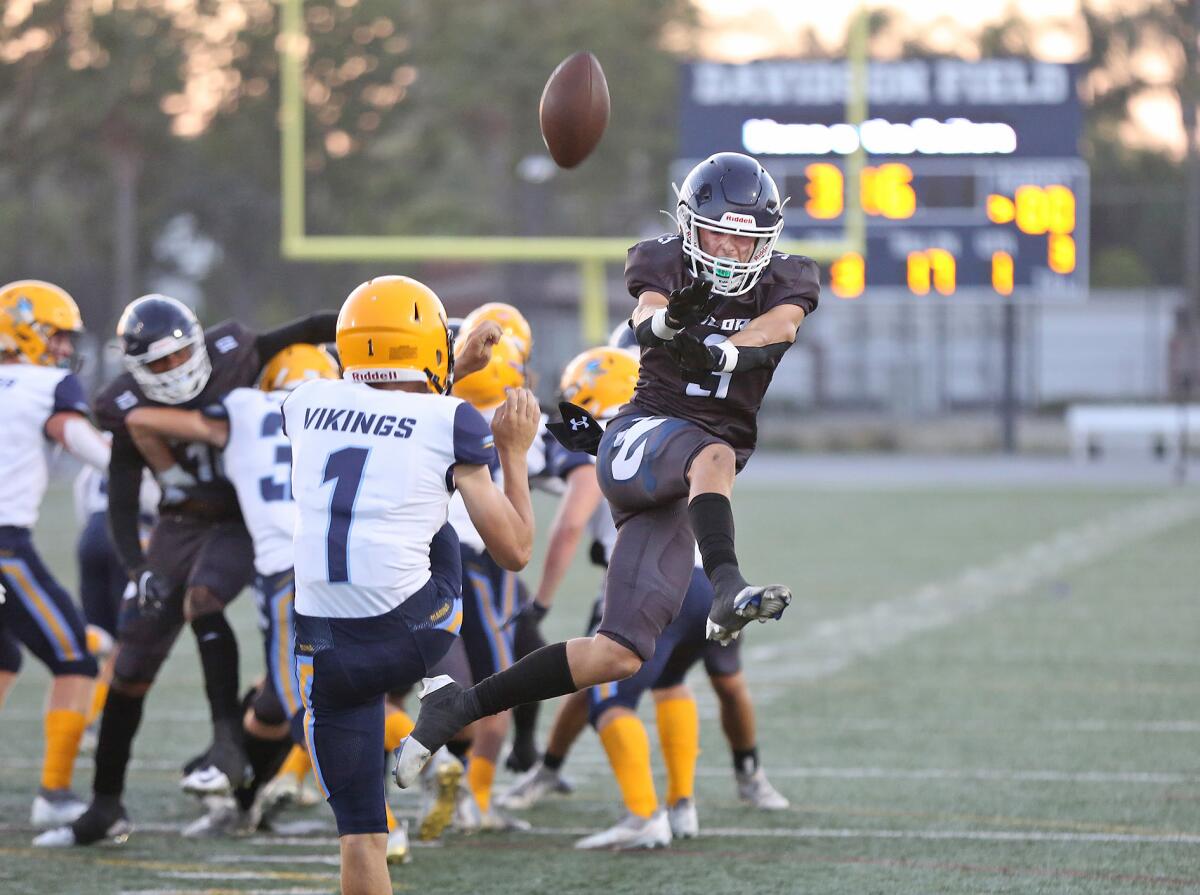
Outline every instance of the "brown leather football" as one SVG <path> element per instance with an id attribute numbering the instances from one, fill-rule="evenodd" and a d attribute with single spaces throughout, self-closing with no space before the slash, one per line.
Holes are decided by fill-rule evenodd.
<path id="1" fill-rule="evenodd" d="M 539 121 L 544 142 L 552 158 L 561 168 L 573 168 L 582 162 L 598 145 L 609 119 L 610 100 L 606 79 L 599 63 L 592 53 L 581 51 L 570 56 L 555 69 L 546 82 L 539 106 Z"/>

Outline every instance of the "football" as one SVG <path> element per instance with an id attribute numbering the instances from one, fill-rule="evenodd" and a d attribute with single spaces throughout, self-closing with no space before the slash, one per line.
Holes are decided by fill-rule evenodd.
<path id="1" fill-rule="evenodd" d="M 539 123 L 544 142 L 555 163 L 562 168 L 572 168 L 580 164 L 597 146 L 609 120 L 610 98 L 604 73 L 596 57 L 589 52 L 580 51 L 570 56 L 557 66 L 546 82 L 539 106 Z"/>

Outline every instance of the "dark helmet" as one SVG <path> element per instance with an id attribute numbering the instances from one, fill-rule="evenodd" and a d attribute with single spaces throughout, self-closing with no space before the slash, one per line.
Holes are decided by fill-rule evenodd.
<path id="1" fill-rule="evenodd" d="M 607 343 L 609 347 L 617 348 L 628 351 L 636 357 L 640 357 L 641 347 L 637 341 L 635 332 L 629 320 L 623 320 L 612 330 Z"/>
<path id="2" fill-rule="evenodd" d="M 207 383 L 211 372 L 211 364 L 206 348 L 203 330 L 195 314 L 180 301 L 163 295 L 151 294 L 136 299 L 126 307 L 117 325 L 117 335 L 122 344 L 125 365 L 148 398 L 163 404 L 182 404 L 199 395 Z M 179 352 L 182 358 L 172 366 L 157 372 L 151 369 L 152 364 Z"/>
<path id="3" fill-rule="evenodd" d="M 774 180 L 756 160 L 740 153 L 725 152 L 715 154 L 694 167 L 677 190 L 678 200 L 676 218 L 683 241 L 683 251 L 692 261 L 693 275 L 712 281 L 714 294 L 739 295 L 752 288 L 770 263 L 772 250 L 782 230 L 782 203 Z M 699 234 L 701 230 L 756 238 L 756 242 L 748 261 L 717 257 L 702 250 Z"/>

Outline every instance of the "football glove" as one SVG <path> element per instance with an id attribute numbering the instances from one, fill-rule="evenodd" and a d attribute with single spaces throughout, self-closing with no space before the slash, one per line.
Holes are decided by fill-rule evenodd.
<path id="1" fill-rule="evenodd" d="M 559 410 L 562 417 L 562 422 L 547 423 L 547 428 L 559 443 L 569 451 L 587 453 L 596 456 L 603 433 L 603 429 L 595 418 L 588 411 L 569 402 L 559 402 Z"/>
<path id="2" fill-rule="evenodd" d="M 682 331 L 668 345 L 683 370 L 700 373 L 719 370 L 724 360 L 723 352 L 716 346 L 706 345 L 702 339 L 693 333 Z"/>
<path id="3" fill-rule="evenodd" d="M 712 303 L 712 282 L 705 280 L 694 280 L 689 284 L 679 289 L 673 290 L 668 298 L 666 325 L 677 330 L 699 323 L 707 317 Z"/>
<path id="4" fill-rule="evenodd" d="M 164 579 L 148 569 L 144 569 L 137 574 L 134 582 L 136 586 L 138 606 L 143 613 L 156 614 L 161 611 L 170 595 L 170 587 Z"/>

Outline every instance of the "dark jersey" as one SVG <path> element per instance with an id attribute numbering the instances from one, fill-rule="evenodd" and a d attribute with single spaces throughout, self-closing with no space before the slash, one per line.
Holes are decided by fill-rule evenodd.
<path id="1" fill-rule="evenodd" d="M 632 404 L 653 414 L 687 420 L 727 442 L 736 452 L 739 470 L 754 450 L 757 436 L 756 416 L 778 363 L 745 372 L 692 374 L 681 371 L 678 362 L 666 347 L 642 349 L 640 375 Z M 818 265 L 811 258 L 774 252 L 770 264 L 754 287 L 744 294 L 720 300 L 707 320 L 688 329 L 711 342 L 734 335 L 752 321 L 778 305 L 792 304 L 803 308 L 807 316 L 817 308 L 820 290 Z M 627 289 L 635 299 L 650 291 L 665 295 L 693 281 L 690 261 L 682 251 L 682 238 L 676 235 L 639 242 L 628 251 L 625 274 Z"/>
<path id="2" fill-rule="evenodd" d="M 125 426 L 126 413 L 138 406 L 170 406 L 181 409 L 201 409 L 219 403 L 231 389 L 254 385 L 262 365 L 256 342 L 256 334 L 235 321 L 226 321 L 205 330 L 205 340 L 212 367 L 211 374 L 201 394 L 182 405 L 164 405 L 147 398 L 131 374 L 126 372 L 107 385 L 96 397 L 94 407 L 99 426 L 113 433 L 115 440 L 131 438 Z M 233 485 L 225 478 L 221 467 L 219 450 L 205 443 L 168 441 L 171 453 L 176 462 L 200 483 L 188 493 L 194 500 L 180 505 L 175 511 L 187 515 L 190 503 L 193 509 L 202 509 L 205 516 L 224 516 L 236 518 L 240 515 Z"/>

